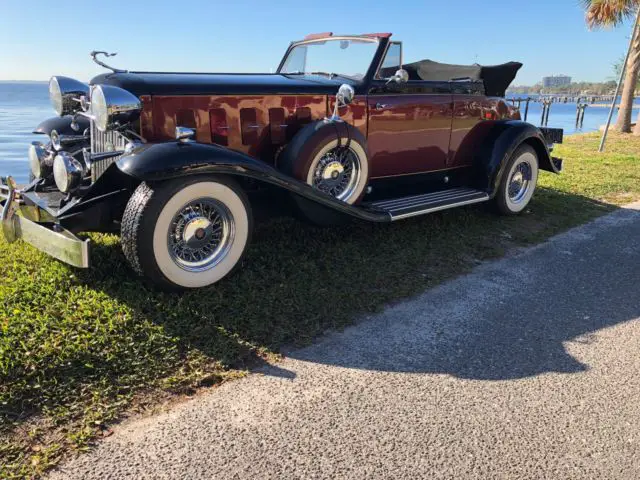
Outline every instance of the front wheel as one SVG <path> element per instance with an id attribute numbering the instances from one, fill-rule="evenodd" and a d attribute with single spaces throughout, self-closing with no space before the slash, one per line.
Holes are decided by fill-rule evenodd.
<path id="1" fill-rule="evenodd" d="M 232 179 L 212 177 L 198 177 L 187 180 L 179 179 L 153 185 L 143 183 L 138 187 L 129 201 L 123 216 L 121 230 L 121 240 L 125 255 L 134 270 L 153 283 L 165 289 L 201 288 L 214 284 L 229 274 L 239 263 L 247 248 L 252 228 L 252 218 L 250 205 L 243 190 Z"/>
<path id="2" fill-rule="evenodd" d="M 497 194 L 495 198 L 495 203 L 500 213 L 507 215 L 515 215 L 521 213 L 528 205 L 535 191 L 537 183 L 539 169 L 537 155 L 534 149 L 528 145 L 523 145 L 516 150 L 507 163 L 504 174 L 500 183 Z"/>

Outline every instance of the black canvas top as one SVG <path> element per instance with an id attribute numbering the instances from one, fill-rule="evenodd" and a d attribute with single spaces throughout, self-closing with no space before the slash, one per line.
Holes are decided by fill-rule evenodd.
<path id="1" fill-rule="evenodd" d="M 466 66 L 440 63 L 430 60 L 423 60 L 403 65 L 402 66 L 409 74 L 409 80 L 439 81 L 444 82 L 466 79 L 473 81 L 484 81 L 486 96 L 504 96 L 509 85 L 513 82 L 517 73 L 523 65 L 518 62 L 511 62 L 500 65 L 490 66 L 484 66 L 477 64 Z M 386 69 L 380 73 L 385 77 L 389 77 L 395 73 L 394 69 Z"/>

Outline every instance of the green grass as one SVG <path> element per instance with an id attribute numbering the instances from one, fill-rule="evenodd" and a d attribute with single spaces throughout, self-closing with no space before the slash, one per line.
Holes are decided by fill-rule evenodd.
<path id="1" fill-rule="evenodd" d="M 22 243 L 0 244 L 0 478 L 24 478 L 38 475 L 71 452 L 85 450 L 91 441 L 110 432 L 108 425 L 128 412 L 140 410 L 198 387 L 215 385 L 267 360 L 275 360 L 282 345 L 305 345 L 328 329 L 339 329 L 353 322 L 359 315 L 380 310 L 384 305 L 410 296 L 473 268 L 478 262 L 497 257 L 518 246 L 533 244 L 613 209 L 616 205 L 640 198 L 640 137 L 612 135 L 606 155 L 596 154 L 597 135 L 569 137 L 556 153 L 566 159 L 566 172 L 561 177 L 542 173 L 539 191 L 526 214 L 513 218 L 500 217 L 483 207 L 460 209 L 388 225 L 358 223 L 348 227 L 318 229 L 281 217 L 258 225 L 242 270 L 211 289 L 180 294 L 163 294 L 145 288 L 127 267 L 115 236 L 95 236 L 94 265 L 89 271 L 76 270 L 51 259 Z"/>

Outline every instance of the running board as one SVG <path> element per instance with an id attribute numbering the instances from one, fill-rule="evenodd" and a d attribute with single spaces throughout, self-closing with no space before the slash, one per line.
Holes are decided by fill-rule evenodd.
<path id="1" fill-rule="evenodd" d="M 392 221 L 403 219 L 435 212 L 456 207 L 478 203 L 490 200 L 489 195 L 485 192 L 468 188 L 455 188 L 436 192 L 368 203 L 367 206 L 388 212 Z"/>

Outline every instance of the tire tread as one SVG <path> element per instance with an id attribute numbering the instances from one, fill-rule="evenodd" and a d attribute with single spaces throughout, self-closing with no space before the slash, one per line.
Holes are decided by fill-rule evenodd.
<path id="1" fill-rule="evenodd" d="M 144 275 L 138 250 L 139 243 L 138 240 L 140 227 L 145 210 L 154 193 L 154 191 L 151 186 L 143 182 L 135 191 L 128 203 L 123 216 L 121 224 L 121 242 L 123 251 L 126 258 L 134 271 L 140 275 Z"/>

